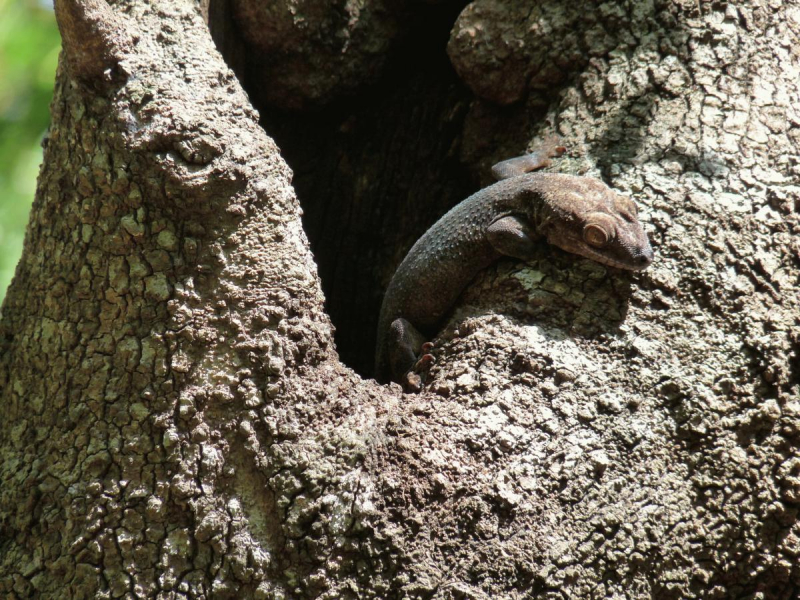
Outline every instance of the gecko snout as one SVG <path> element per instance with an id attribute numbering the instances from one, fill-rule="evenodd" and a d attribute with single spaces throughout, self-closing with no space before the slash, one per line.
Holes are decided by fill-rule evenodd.
<path id="1" fill-rule="evenodd" d="M 649 244 L 641 249 L 639 253 L 632 257 L 633 263 L 636 269 L 639 270 L 645 269 L 647 267 L 652 263 L 654 256 L 652 249 Z"/>

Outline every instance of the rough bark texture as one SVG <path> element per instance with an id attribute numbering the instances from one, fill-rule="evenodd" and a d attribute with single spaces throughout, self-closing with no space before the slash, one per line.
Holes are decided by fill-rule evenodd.
<path id="1" fill-rule="evenodd" d="M 309 0 L 271 1 L 256 3 L 245 0 L 233 0 L 234 19 L 247 44 L 253 51 L 253 59 L 249 64 L 255 76 L 265 81 L 280 80 L 281 86 L 260 86 L 262 100 L 288 108 L 297 108 L 327 102 L 335 95 L 352 91 L 364 82 L 375 77 L 385 62 L 388 50 L 398 33 L 400 21 L 404 20 L 406 1 L 385 2 L 381 0 L 356 2 L 345 0 Z"/>
<path id="2" fill-rule="evenodd" d="M 133 595 L 278 596 L 306 580 L 310 566 L 303 560 L 304 532 L 315 510 L 335 514 L 333 528 L 348 529 L 359 472 L 335 466 L 356 452 L 361 435 L 375 428 L 351 425 L 330 437 L 346 414 L 360 422 L 370 414 L 367 386 L 336 363 L 320 292 L 286 167 L 262 129 L 233 75 L 217 53 L 196 5 L 171 2 L 129 4 L 117 11 L 140 40 L 122 66 L 130 75 L 119 89 L 102 96 L 60 68 L 53 107 L 53 121 L 22 261 L 3 308 L 1 382 L 3 411 L 0 498 L 0 589 L 3 596 L 93 597 Z M 314 488 L 315 502 L 304 502 L 302 489 Z M 324 458 L 325 447 L 334 443 L 338 451 Z M 306 380 L 304 373 L 326 373 Z"/>
<path id="3" fill-rule="evenodd" d="M 531 265 L 504 262 L 477 277 L 437 341 L 437 361 L 424 394 L 410 397 L 360 378 L 340 362 L 288 170 L 234 76 L 213 47 L 200 1 L 115 2 L 113 24 L 75 28 L 57 77 L 52 126 L 21 263 L 5 301 L 0 330 L 0 595 L 12 597 L 463 598 L 794 598 L 800 595 L 800 242 L 800 7 L 789 2 L 707 3 L 687 2 L 585 3 L 578 15 L 563 3 L 474 0 L 455 22 L 447 53 L 474 99 L 451 77 L 427 88 L 441 99 L 421 112 L 400 109 L 424 89 L 421 69 L 389 71 L 407 83 L 362 90 L 364 102 L 317 113 L 316 126 L 283 135 L 299 157 L 309 157 L 319 129 L 319 181 L 310 167 L 299 178 L 310 209 L 336 215 L 338 236 L 309 228 L 318 254 L 346 251 L 380 257 L 370 277 L 385 277 L 429 215 L 418 216 L 425 189 L 417 189 L 399 209 L 383 197 L 378 231 L 391 214 L 397 248 L 366 247 L 345 239 L 365 223 L 339 214 L 349 188 L 362 203 L 384 173 L 398 178 L 423 164 L 421 182 L 436 181 L 447 204 L 458 188 L 486 180 L 488 166 L 555 130 L 573 151 L 556 169 L 593 174 L 636 198 L 658 255 L 649 271 L 631 276 L 546 248 Z M 109 80 L 75 47 L 82 34 L 118 69 Z M 410 133 L 448 112 L 454 118 L 437 130 L 445 139 Z M 358 134 L 335 144 L 343 123 L 356 123 Z M 263 106 L 267 131 L 282 115 Z M 394 123 L 367 134 L 379 114 Z M 430 155 L 415 161 L 419 139 Z M 104 11 L 92 0 L 90 18 Z"/>

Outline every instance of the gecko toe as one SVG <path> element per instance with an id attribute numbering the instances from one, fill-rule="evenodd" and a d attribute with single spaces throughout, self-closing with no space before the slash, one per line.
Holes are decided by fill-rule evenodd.
<path id="1" fill-rule="evenodd" d="M 419 374 L 413 371 L 409 371 L 403 378 L 402 387 L 406 393 L 419 393 L 422 388 L 422 379 Z"/>
<path id="2" fill-rule="evenodd" d="M 418 373 L 422 373 L 428 370 L 435 362 L 435 358 L 430 354 L 425 354 L 420 357 L 415 365 L 413 370 Z"/>

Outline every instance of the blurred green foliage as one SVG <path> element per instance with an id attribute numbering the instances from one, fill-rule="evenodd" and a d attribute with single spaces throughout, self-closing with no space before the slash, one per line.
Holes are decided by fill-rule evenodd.
<path id="1" fill-rule="evenodd" d="M 49 107 L 54 83 L 60 40 L 50 2 L 39 0 L 0 0 L 0 303 L 3 298 L 21 253 L 24 234 L 35 189 L 36 179 L 42 158 L 41 139 L 49 124 Z"/>

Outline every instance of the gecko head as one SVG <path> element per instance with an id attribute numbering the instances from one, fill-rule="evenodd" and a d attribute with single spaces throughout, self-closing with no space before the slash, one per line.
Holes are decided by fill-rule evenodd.
<path id="1" fill-rule="evenodd" d="M 548 241 L 562 249 L 613 267 L 636 271 L 645 269 L 653 261 L 653 250 L 638 218 L 636 204 L 629 198 L 617 193 L 599 181 L 583 177 L 569 177 L 566 183 L 551 198 L 551 205 L 555 209 L 554 218 L 549 218 L 546 229 Z"/>

